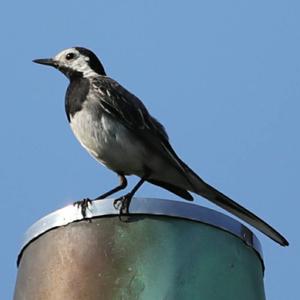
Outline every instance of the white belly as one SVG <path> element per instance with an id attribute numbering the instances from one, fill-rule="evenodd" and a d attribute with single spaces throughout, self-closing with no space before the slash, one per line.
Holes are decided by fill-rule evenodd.
<path id="1" fill-rule="evenodd" d="M 125 127 L 119 123 L 113 122 L 111 118 L 106 115 L 102 115 L 101 119 L 97 120 L 92 114 L 86 112 L 86 110 L 81 110 L 74 115 L 71 119 L 70 125 L 76 137 L 84 148 L 97 160 L 109 168 L 116 172 L 121 172 L 127 175 L 134 174 L 139 176 L 143 176 L 144 167 L 142 164 L 143 161 L 147 161 L 146 155 L 146 151 L 139 141 L 137 141 Z"/>

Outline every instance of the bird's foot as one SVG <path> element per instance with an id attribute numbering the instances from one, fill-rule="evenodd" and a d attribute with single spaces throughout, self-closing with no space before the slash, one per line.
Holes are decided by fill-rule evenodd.
<path id="1" fill-rule="evenodd" d="M 93 201 L 88 198 L 85 198 L 85 199 L 78 201 L 77 201 L 72 204 L 78 208 L 81 208 L 81 213 L 84 219 L 85 217 L 86 219 L 86 212 L 89 206 L 92 202 Z"/>
<path id="2" fill-rule="evenodd" d="M 130 193 L 127 194 L 121 197 L 114 200 L 113 204 L 115 208 L 119 210 L 119 216 L 125 215 L 129 214 L 129 209 L 130 203 L 132 199 L 133 195 Z"/>

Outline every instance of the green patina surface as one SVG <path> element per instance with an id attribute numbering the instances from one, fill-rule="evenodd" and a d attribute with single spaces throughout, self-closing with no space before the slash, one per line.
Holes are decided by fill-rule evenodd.
<path id="1" fill-rule="evenodd" d="M 118 261 L 115 265 L 119 280 L 114 286 L 114 299 L 126 299 L 130 300 L 137 299 L 145 300 L 162 299 L 178 300 L 187 299 L 210 299 L 235 300 L 233 299 L 254 300 L 265 299 L 263 283 L 263 271 L 261 262 L 254 250 L 247 246 L 238 238 L 217 228 L 190 221 L 163 217 L 148 217 L 136 222 L 132 222 L 125 225 L 118 222 L 110 229 L 114 228 L 112 254 Z"/>

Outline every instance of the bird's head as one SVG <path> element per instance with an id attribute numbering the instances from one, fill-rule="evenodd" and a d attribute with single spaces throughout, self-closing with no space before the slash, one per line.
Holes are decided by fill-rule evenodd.
<path id="1" fill-rule="evenodd" d="M 92 51 L 85 48 L 79 47 L 72 47 L 64 50 L 58 53 L 54 58 L 38 59 L 32 61 L 39 64 L 48 65 L 56 68 L 59 70 L 69 78 L 77 76 L 87 77 L 95 75 L 106 75 L 103 67 L 100 61 L 97 57 Z"/>

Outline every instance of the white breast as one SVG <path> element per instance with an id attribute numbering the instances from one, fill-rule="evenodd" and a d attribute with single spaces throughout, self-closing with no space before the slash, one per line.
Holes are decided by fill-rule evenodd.
<path id="1" fill-rule="evenodd" d="M 86 109 L 83 109 L 76 113 L 71 119 L 70 125 L 76 137 L 84 148 L 98 161 L 116 172 L 122 172 L 126 175 L 132 174 L 139 175 L 143 174 L 143 162 L 148 159 L 146 157 L 146 151 L 139 141 L 135 139 L 127 129 L 121 124 L 116 122 L 106 114 L 101 115 L 99 119 L 93 114 Z"/>

